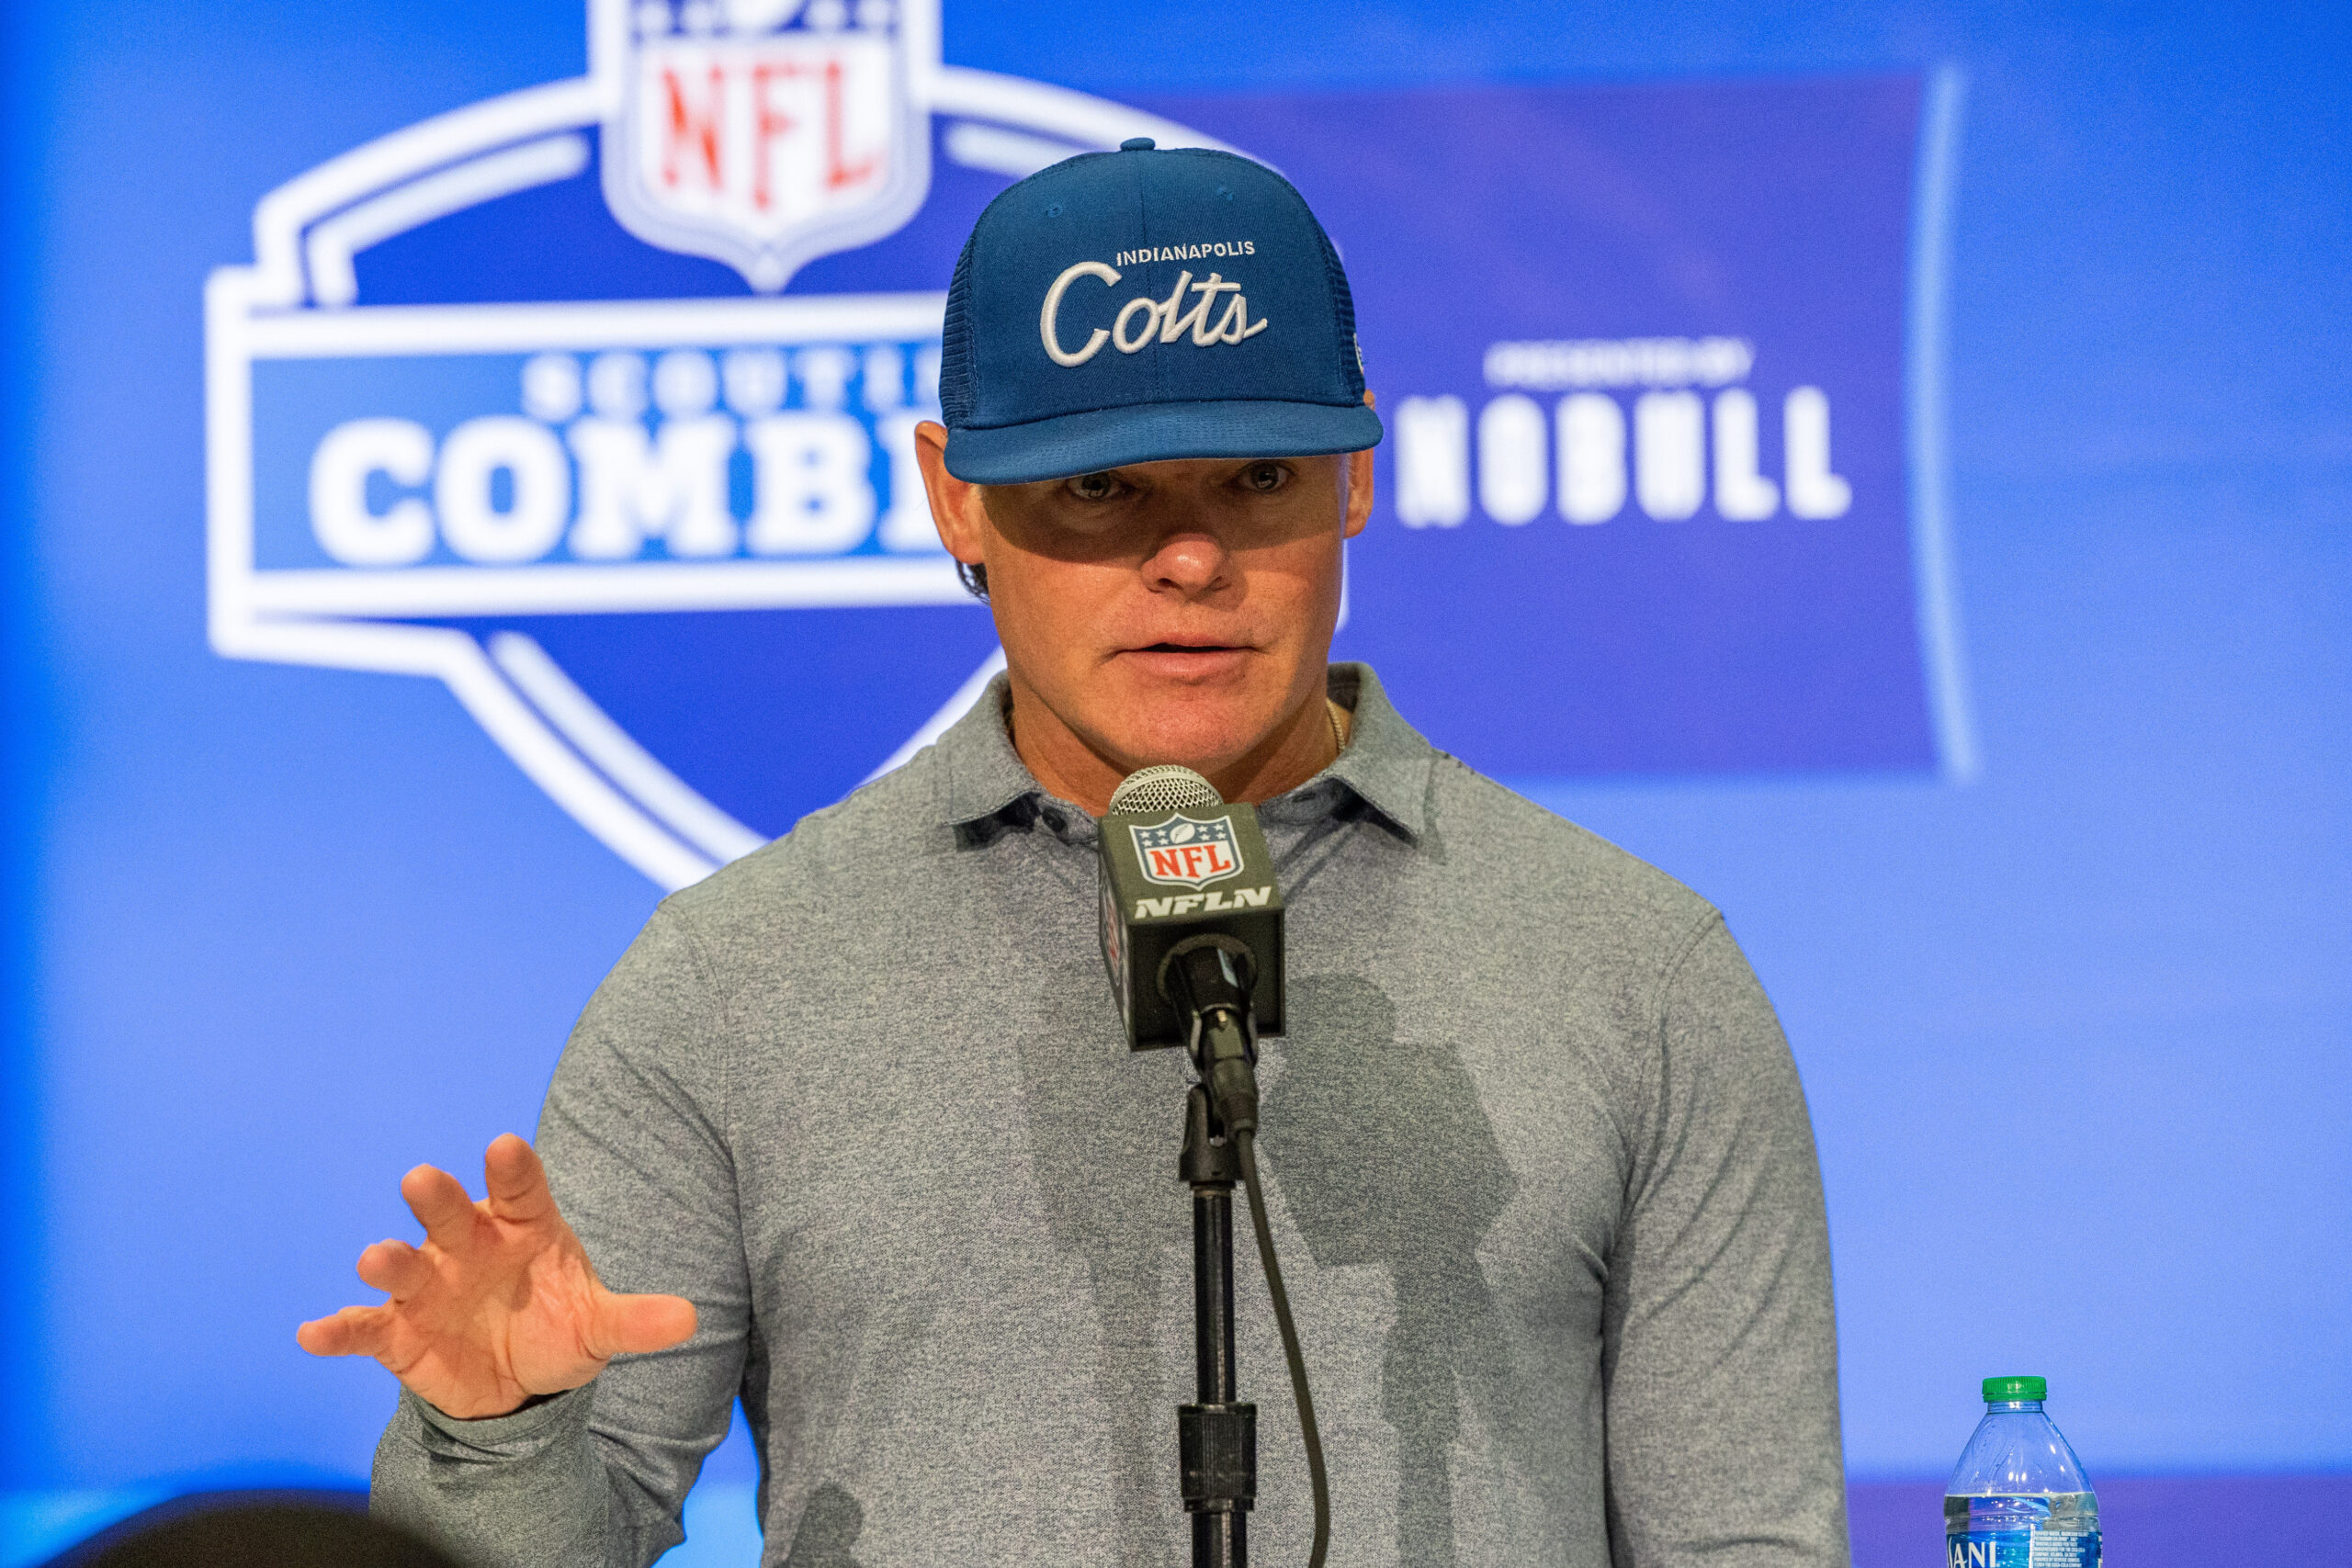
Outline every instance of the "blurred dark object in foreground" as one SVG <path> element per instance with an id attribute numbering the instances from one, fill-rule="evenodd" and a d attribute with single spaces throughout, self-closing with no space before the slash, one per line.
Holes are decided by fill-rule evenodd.
<path id="1" fill-rule="evenodd" d="M 178 1497 L 135 1514 L 51 1560 L 46 1568 L 461 1568 L 454 1560 L 412 1535 L 368 1517 L 366 1493 L 346 1490 L 288 1489 L 199 1493 Z"/>

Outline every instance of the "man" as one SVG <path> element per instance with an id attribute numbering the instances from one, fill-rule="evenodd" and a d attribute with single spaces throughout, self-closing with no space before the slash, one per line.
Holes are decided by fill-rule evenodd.
<path id="1" fill-rule="evenodd" d="M 1770 1009 L 1713 909 L 1662 874 L 1501 790 L 1420 739 L 1362 667 L 1328 667 L 1345 542 L 1369 517 L 1376 440 L 1340 264 L 1295 191 L 1245 159 L 1136 143 L 1058 164 L 1003 193 L 975 227 L 948 299 L 940 425 L 922 427 L 919 450 L 942 540 L 994 608 L 1008 672 L 935 747 L 755 854 L 666 902 L 588 1007 L 555 1074 L 535 1153 L 512 1136 L 491 1146 L 483 1203 L 430 1168 L 402 1183 L 428 1239 L 369 1247 L 359 1273 L 392 1297 L 302 1327 L 313 1352 L 379 1356 L 405 1386 L 376 1461 L 376 1507 L 498 1564 L 644 1564 L 679 1539 L 678 1506 L 740 1394 L 759 1443 L 770 1563 L 1165 1564 L 1183 1552 L 1171 1414 L 1193 1386 L 1187 1195 L 1174 1176 L 1186 1069 L 1180 1052 L 1128 1054 L 1095 948 L 1094 819 L 1128 771 L 1178 761 L 1259 808 L 1288 903 L 1289 1033 L 1265 1043 L 1262 1147 L 1272 1207 L 1330 1459 L 1335 1563 L 1838 1564 L 1846 1557 L 1826 1229 L 1802 1091 Z M 1244 1275 L 1238 1356 L 1263 1427 L 1255 1555 L 1278 1563 L 1306 1556 L 1308 1489 L 1270 1314 Z"/>

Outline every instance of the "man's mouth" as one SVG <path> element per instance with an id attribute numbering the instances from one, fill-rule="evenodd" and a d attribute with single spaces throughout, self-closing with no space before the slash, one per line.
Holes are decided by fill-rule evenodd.
<path id="1" fill-rule="evenodd" d="M 1238 678 L 1254 650 L 1249 645 L 1167 639 L 1126 649 L 1122 656 L 1133 668 L 1161 679 L 1188 682 Z"/>

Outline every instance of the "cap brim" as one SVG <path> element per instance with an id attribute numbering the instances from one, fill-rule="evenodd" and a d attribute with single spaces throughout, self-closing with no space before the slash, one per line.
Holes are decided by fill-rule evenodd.
<path id="1" fill-rule="evenodd" d="M 1353 452 L 1375 446 L 1383 437 L 1384 426 L 1370 406 L 1239 400 L 1154 404 L 1089 411 L 996 428 L 949 430 L 944 464 L 954 477 L 974 484 L 1012 484 L 1056 479 L 1141 463 L 1176 459 L 1275 457 Z"/>

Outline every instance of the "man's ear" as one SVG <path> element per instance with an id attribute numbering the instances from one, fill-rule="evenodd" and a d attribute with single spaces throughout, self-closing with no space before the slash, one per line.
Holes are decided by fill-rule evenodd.
<path id="1" fill-rule="evenodd" d="M 946 468 L 944 457 L 948 432 L 939 423 L 925 421 L 917 425 L 914 434 L 917 457 L 933 521 L 944 546 L 952 558 L 967 566 L 984 565 L 985 509 L 980 487 L 955 478 Z"/>
<path id="2" fill-rule="evenodd" d="M 1373 448 L 1346 455 L 1343 460 L 1347 466 L 1347 505 L 1343 522 L 1343 538 L 1356 537 L 1367 525 L 1374 498 L 1374 468 Z M 1374 394 L 1367 389 L 1363 400 L 1367 406 L 1374 406 Z"/>

